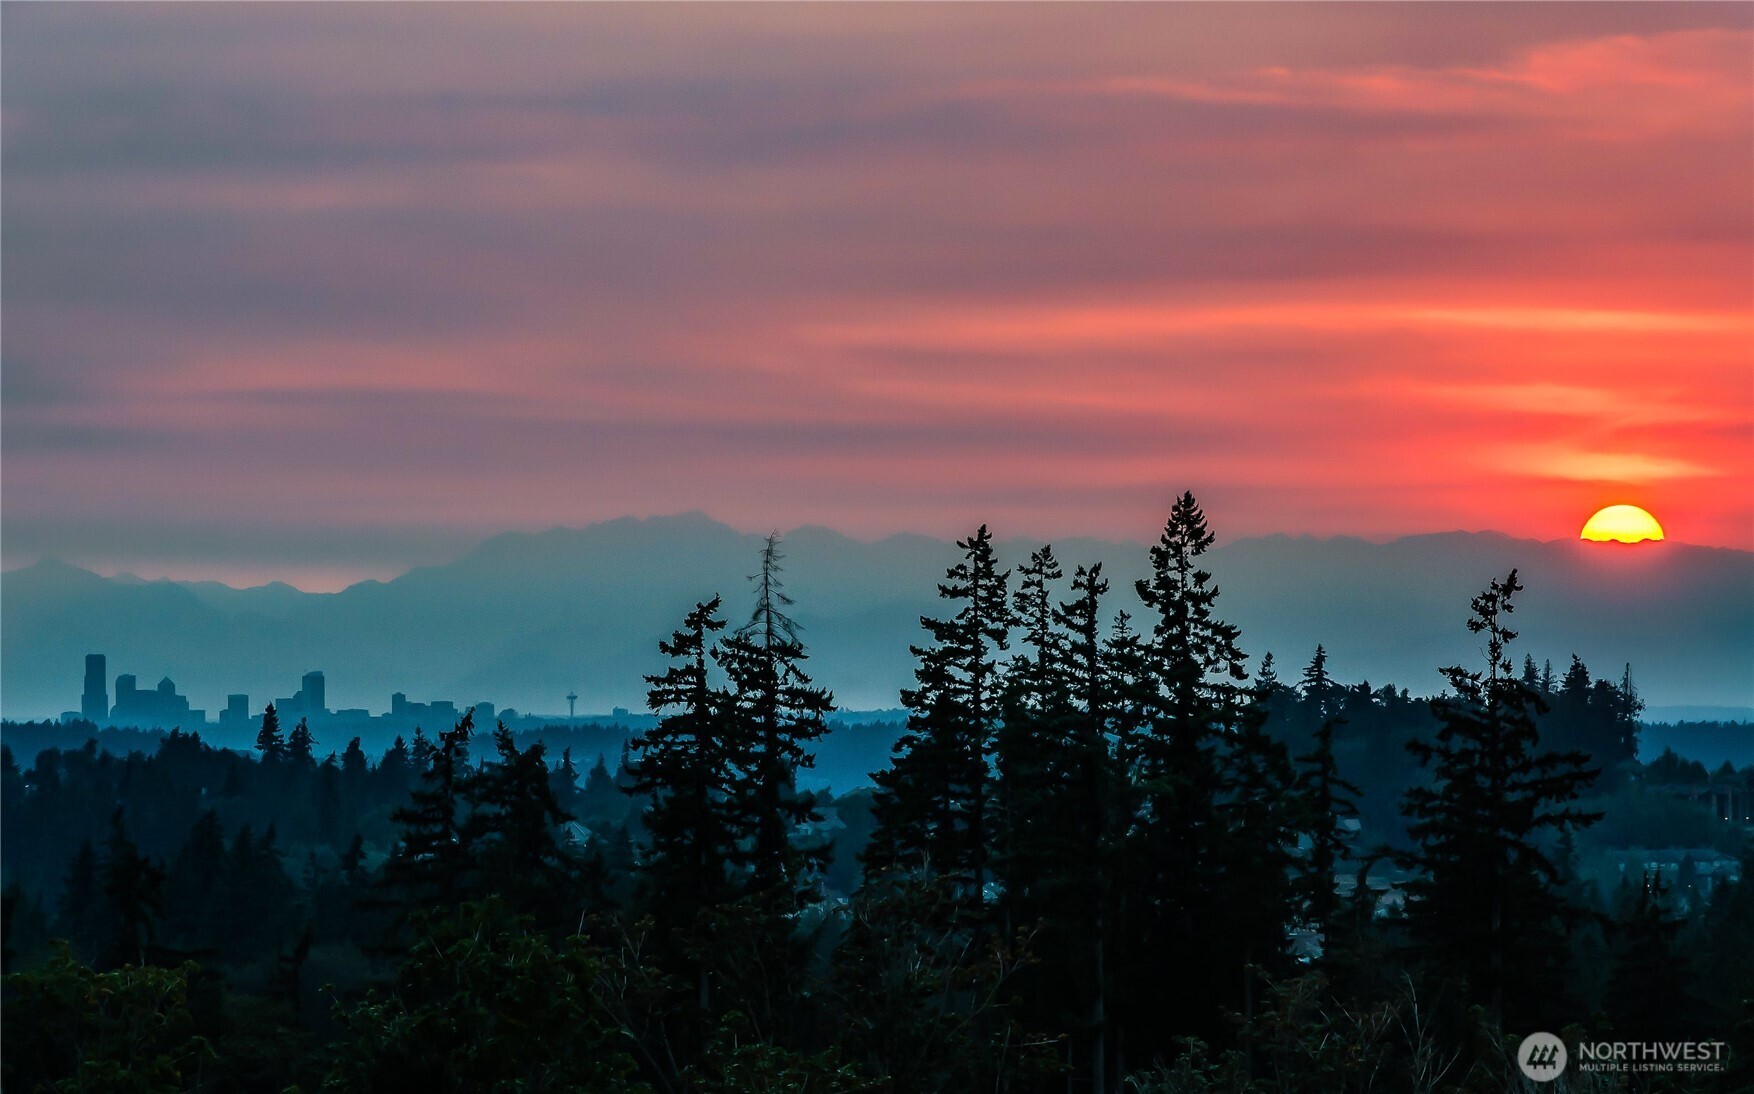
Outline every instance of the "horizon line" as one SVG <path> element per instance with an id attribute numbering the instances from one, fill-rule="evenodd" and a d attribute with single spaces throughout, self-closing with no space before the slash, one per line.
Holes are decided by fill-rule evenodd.
<path id="1" fill-rule="evenodd" d="M 108 581 L 147 584 L 215 584 L 240 592 L 284 586 L 304 595 L 336 595 L 362 585 L 387 584 L 419 571 L 440 568 L 460 563 L 494 540 L 518 537 L 530 539 L 559 532 L 584 532 L 622 522 L 645 524 L 697 517 L 741 536 L 762 536 L 768 533 L 745 528 L 697 508 L 668 513 L 628 514 L 578 525 L 558 524 L 535 530 L 511 529 L 483 534 L 446 561 L 405 565 L 387 576 L 354 577 L 333 588 L 313 588 L 280 577 L 249 584 L 235 584 L 220 578 L 161 575 L 148 577 L 125 565 L 108 572 L 46 552 L 29 562 L 0 570 L 0 579 L 49 563 L 76 569 Z M 1515 535 L 1496 529 L 1455 528 L 1380 536 L 1279 531 L 1231 537 L 1219 536 L 1218 549 L 1240 543 L 1281 539 L 1321 542 L 1350 541 L 1382 546 L 1407 540 L 1452 535 L 1500 537 L 1512 541 L 1548 546 L 1567 543 L 1595 543 L 1578 537 L 1546 539 Z M 956 538 L 904 529 L 873 537 L 856 536 L 822 523 L 806 522 L 785 530 L 774 529 L 783 540 L 800 532 L 822 531 L 862 545 L 875 545 L 898 539 L 921 539 L 951 546 Z M 1015 543 L 1048 544 L 1082 541 L 1148 549 L 1151 541 L 1076 535 L 1054 539 L 1028 533 L 993 537 L 995 544 Z M 1693 543 L 1666 537 L 1656 543 L 1698 549 L 1754 554 L 1743 548 Z M 1613 542 L 1596 544 L 1620 550 L 1642 545 Z"/>

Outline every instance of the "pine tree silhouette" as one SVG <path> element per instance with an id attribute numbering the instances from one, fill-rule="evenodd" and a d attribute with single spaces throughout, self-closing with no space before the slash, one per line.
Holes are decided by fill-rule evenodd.
<path id="1" fill-rule="evenodd" d="M 1473 599 L 1469 631 L 1486 636 L 1486 666 L 1479 671 L 1453 666 L 1443 670 L 1454 694 L 1432 701 L 1440 724 L 1434 740 L 1409 742 L 1407 748 L 1431 773 L 1431 784 L 1408 789 L 1402 802 L 1414 848 L 1400 857 L 1418 875 L 1407 885 L 1407 926 L 1417 956 L 1462 979 L 1469 999 L 1486 1007 L 1494 1023 L 1538 1021 L 1554 1001 L 1570 909 L 1553 887 L 1559 872 L 1538 841 L 1544 831 L 1557 835 L 1600 819 L 1571 805 L 1597 775 L 1582 752 L 1539 752 L 1534 710 L 1537 699 L 1514 673 L 1506 650 L 1517 634 L 1506 625 L 1521 586 L 1515 570 Z"/>
<path id="2" fill-rule="evenodd" d="M 314 764 L 314 749 L 318 743 L 311 731 L 306 718 L 301 717 L 286 741 L 286 756 L 300 765 L 309 766 Z"/>
<path id="3" fill-rule="evenodd" d="M 155 923 L 163 914 L 163 888 L 166 877 L 165 872 L 139 851 L 127 834 L 122 808 L 117 808 L 111 816 L 111 832 L 106 848 L 102 868 L 104 897 L 111 913 L 116 934 L 109 942 L 107 963 L 113 965 L 147 965 L 147 948 L 155 939 Z"/>
<path id="4" fill-rule="evenodd" d="M 956 892 L 960 917 L 980 920 L 991 857 L 991 816 L 990 751 L 1002 708 L 996 655 L 1007 648 L 1013 618 L 1008 599 L 1009 571 L 998 570 L 988 529 L 983 524 L 974 535 L 957 543 L 964 553 L 939 585 L 940 598 L 959 609 L 948 619 L 921 618 L 933 644 L 914 648 L 916 687 L 901 694 L 909 713 L 906 731 L 896 743 L 893 766 L 873 776 L 877 786 L 873 806 L 876 828 L 866 858 L 868 871 L 897 870 L 948 886 Z"/>
<path id="5" fill-rule="evenodd" d="M 410 907 L 451 906 L 468 891 L 470 855 L 463 815 L 464 794 L 468 777 L 468 744 L 474 729 L 472 708 L 449 730 L 442 733 L 437 748 L 429 748 L 428 764 L 408 803 L 392 812 L 391 821 L 399 827 L 399 842 L 380 874 L 384 885 L 401 892 Z M 424 738 L 417 733 L 417 746 Z"/>
<path id="6" fill-rule="evenodd" d="M 286 743 L 280 730 L 279 718 L 274 706 L 270 703 L 265 707 L 260 728 L 256 740 L 255 749 L 262 754 L 262 760 L 269 762 L 278 761 L 286 756 Z"/>
<path id="7" fill-rule="evenodd" d="M 1334 682 L 1327 672 L 1327 655 L 1323 646 L 1318 644 L 1310 662 L 1305 668 L 1298 689 L 1304 703 L 1311 707 L 1318 722 L 1325 722 L 1339 712 L 1342 688 Z"/>
<path id="8" fill-rule="evenodd" d="M 1340 911 L 1335 879 L 1338 868 L 1347 859 L 1353 835 L 1342 821 L 1358 816 L 1357 801 L 1363 791 L 1341 776 L 1333 747 L 1335 721 L 1325 720 L 1315 735 L 1315 744 L 1310 752 L 1295 758 L 1301 767 L 1297 779 L 1302 825 L 1310 840 L 1310 850 L 1298 868 L 1297 894 L 1301 919 L 1322 934 L 1325 946 Z"/>
<path id="9" fill-rule="evenodd" d="M 1145 666 L 1152 690 L 1148 720 L 1128 760 L 1140 799 L 1127 836 L 1126 929 L 1133 955 L 1126 961 L 1130 1018 L 1141 1020 L 1154 1009 L 1177 1030 L 1213 1035 L 1223 1001 L 1241 1006 L 1242 958 L 1230 942 L 1220 883 L 1230 847 L 1220 806 L 1226 783 L 1217 752 L 1241 719 L 1242 681 L 1246 680 L 1238 629 L 1215 616 L 1218 589 L 1197 561 L 1216 541 L 1193 494 L 1184 492 L 1173 505 L 1158 543 L 1149 551 L 1153 575 L 1136 583 L 1136 592 L 1154 617 Z M 1214 988 L 1202 993 L 1178 993 L 1160 1002 L 1158 984 L 1191 977 Z"/>
<path id="10" fill-rule="evenodd" d="M 500 895 L 515 912 L 536 913 L 541 920 L 553 922 L 560 908 L 567 907 L 577 880 L 572 861 L 562 852 L 554 834 L 557 827 L 572 817 L 557 803 L 540 741 L 523 750 L 517 748 L 511 731 L 501 722 L 492 734 L 496 757 L 469 781 L 464 792 L 471 810 L 460 828 L 462 844 L 471 849 L 484 891 Z"/>
<path id="11" fill-rule="evenodd" d="M 1067 678 L 1065 639 L 1056 626 L 1052 584 L 1064 575 L 1050 545 L 1040 547 L 1018 571 L 1019 585 L 1013 599 L 1014 615 L 1022 630 L 1020 651 L 1004 665 L 1001 720 L 994 739 L 994 762 L 996 778 L 998 849 L 995 871 L 1001 882 L 1000 907 L 1006 936 L 1021 922 L 1032 921 L 1041 914 L 1044 882 L 1055 871 L 1055 845 L 1066 833 L 1056 807 L 1068 804 L 1055 792 L 1064 788 L 1058 776 L 1066 773 L 1073 718 Z"/>
<path id="12" fill-rule="evenodd" d="M 811 796 L 796 791 L 795 771 L 815 765 L 810 745 L 827 731 L 825 716 L 835 706 L 831 693 L 814 685 L 802 665 L 808 656 L 798 636 L 798 624 L 784 611 L 794 603 L 783 589 L 778 532 L 768 535 L 762 550 L 759 572 L 751 577 L 756 587 L 756 603 L 748 621 L 720 643 L 714 655 L 730 683 L 726 742 L 737 777 L 726 793 L 746 811 L 739 821 L 753 839 L 750 888 L 757 893 L 791 889 L 784 899 L 795 900 L 805 872 L 819 872 L 823 865 L 821 850 L 796 847 L 790 837 L 794 826 L 822 819 Z"/>
<path id="13" fill-rule="evenodd" d="M 94 958 L 104 941 L 104 911 L 97 853 L 91 841 L 87 839 L 82 841 L 68 866 L 58 910 L 60 923 L 75 951 L 87 959 Z"/>
<path id="14" fill-rule="evenodd" d="M 725 735 L 729 697 L 709 677 L 711 636 L 724 628 L 718 596 L 691 609 L 680 628 L 660 644 L 660 652 L 673 660 L 666 672 L 648 676 L 648 706 L 661 717 L 657 725 L 630 741 L 631 794 L 651 796 L 642 818 L 651 843 L 644 871 L 645 898 L 660 925 L 678 946 L 707 910 L 732 898 L 734 872 L 748 857 L 739 840 L 739 816 L 729 794 L 738 775 L 731 764 Z M 710 1011 L 710 971 L 707 961 L 693 960 L 699 1011 Z"/>

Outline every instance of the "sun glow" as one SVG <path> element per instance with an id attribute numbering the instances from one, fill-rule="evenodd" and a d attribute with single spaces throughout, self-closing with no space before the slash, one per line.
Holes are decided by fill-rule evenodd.
<path id="1" fill-rule="evenodd" d="M 1591 516 L 1582 528 L 1579 538 L 1590 541 L 1633 543 L 1649 540 L 1664 540 L 1664 529 L 1649 512 L 1637 506 L 1620 504 L 1604 507 Z"/>

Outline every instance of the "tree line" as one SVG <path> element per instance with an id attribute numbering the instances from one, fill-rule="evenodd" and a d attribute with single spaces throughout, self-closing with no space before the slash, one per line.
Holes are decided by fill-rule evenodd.
<path id="1" fill-rule="evenodd" d="M 696 605 L 658 648 L 666 666 L 646 678 L 657 723 L 585 773 L 538 741 L 461 721 L 369 760 L 357 742 L 321 761 L 310 729 L 265 714 L 253 760 L 172 732 L 153 756 L 46 750 L 26 772 L 3 757 L 6 858 L 5 1081 L 19 1089 L 398 1089 L 1216 1091 L 1505 1089 L 1525 1032 L 1732 1040 L 1730 1090 L 1753 1061 L 1754 886 L 1729 880 L 1682 902 L 1675 877 L 1624 876 L 1610 892 L 1578 871 L 1579 845 L 1603 818 L 1637 807 L 1664 817 L 1688 804 L 1653 796 L 1636 756 L 1639 703 L 1628 668 L 1615 683 L 1514 658 L 1518 574 L 1493 580 L 1468 607 L 1482 662 L 1444 669 L 1450 687 L 1433 699 L 1333 680 L 1320 647 L 1293 684 L 1265 656 L 1253 674 L 1201 558 L 1215 540 L 1197 500 L 1186 493 L 1173 504 L 1144 581 L 1115 591 L 1095 561 L 1066 568 L 1048 546 L 1006 570 L 985 527 L 960 542 L 918 646 L 906 724 L 872 788 L 833 795 L 800 788 L 835 701 L 810 675 L 775 536 L 760 555 L 750 610 L 733 621 L 717 596 Z"/>

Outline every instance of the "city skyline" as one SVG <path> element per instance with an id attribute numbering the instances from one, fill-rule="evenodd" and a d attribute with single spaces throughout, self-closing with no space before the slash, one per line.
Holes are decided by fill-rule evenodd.
<path id="1" fill-rule="evenodd" d="M 108 702 L 107 654 L 86 654 L 81 708 L 62 711 L 59 720 L 65 723 L 79 718 L 97 725 L 144 729 L 233 730 L 258 722 L 271 705 L 279 716 L 294 721 L 303 718 L 346 724 L 364 719 L 414 723 L 425 721 L 436 727 L 446 727 L 464 712 L 474 711 L 482 722 L 490 724 L 497 718 L 555 720 L 565 725 L 579 719 L 627 718 L 633 713 L 622 707 L 562 715 L 519 710 L 484 700 L 459 705 L 455 700 L 443 699 L 410 702 L 403 691 L 392 692 L 383 712 L 375 714 L 368 708 L 329 708 L 326 704 L 326 673 L 321 668 L 302 673 L 300 690 L 290 697 L 264 699 L 259 705 L 251 703 L 249 693 L 227 692 L 225 707 L 217 709 L 218 717 L 209 721 L 206 708 L 194 708 L 189 697 L 175 690 L 175 682 L 168 674 L 152 689 L 139 689 L 135 672 L 116 673 L 115 704 Z M 561 698 L 577 700 L 576 693 Z"/>

